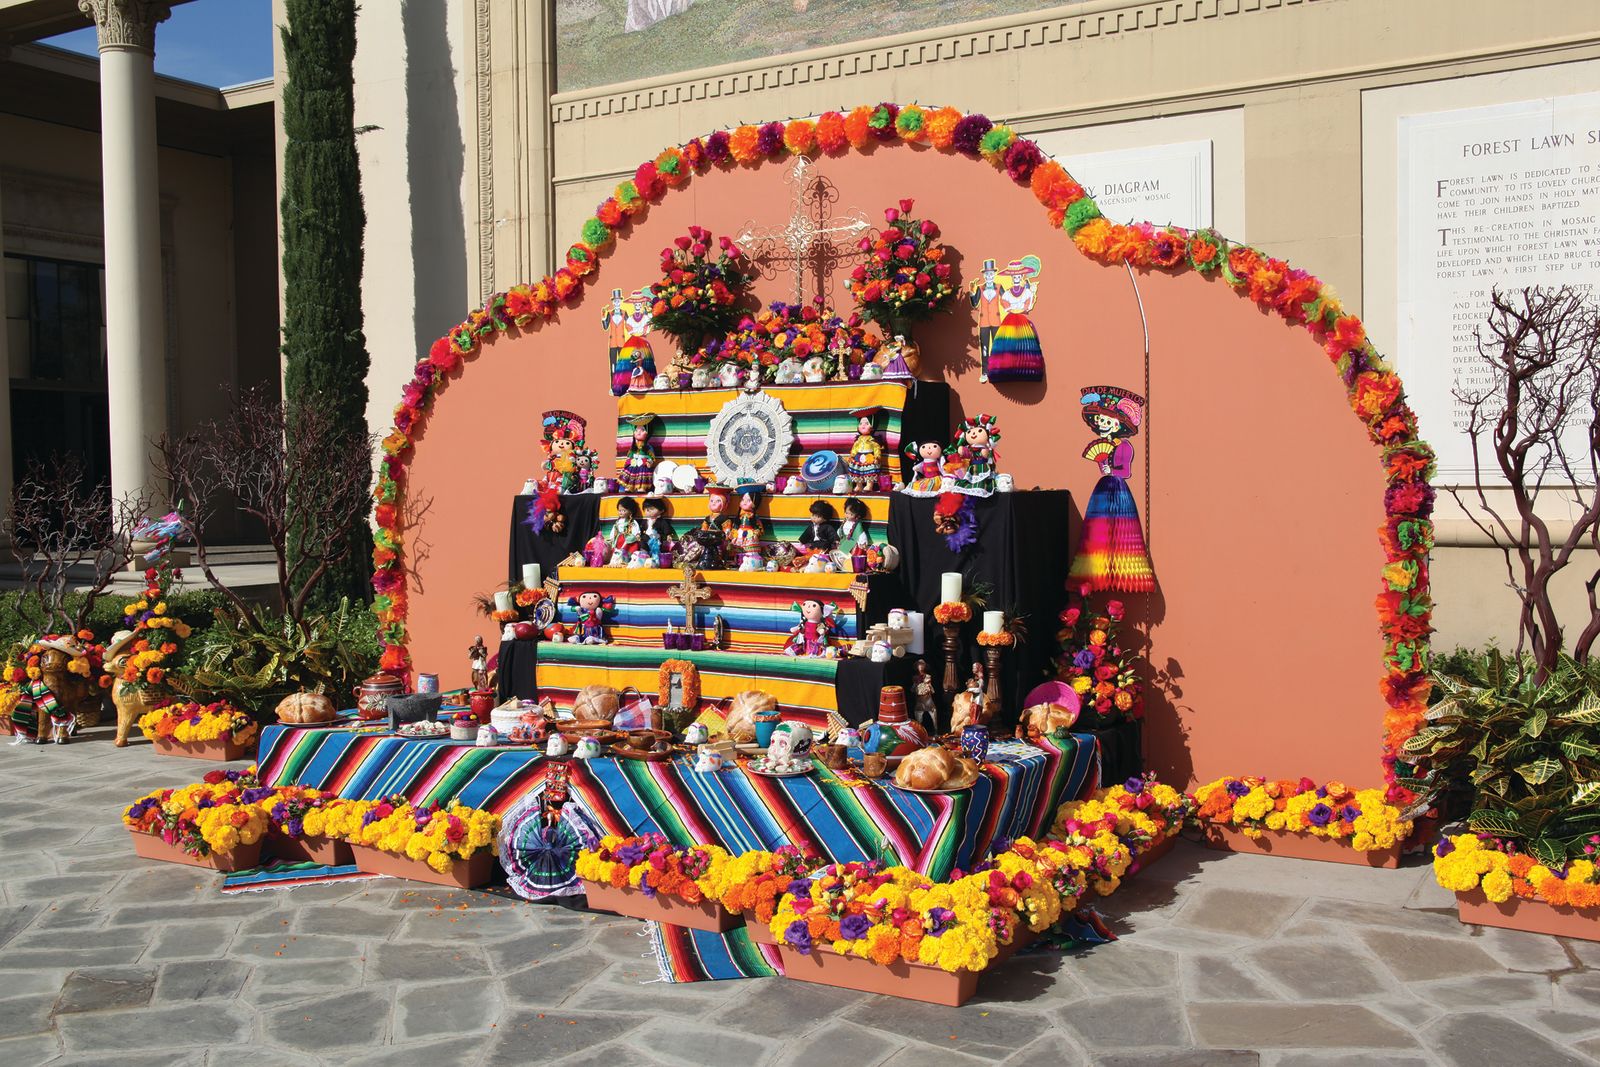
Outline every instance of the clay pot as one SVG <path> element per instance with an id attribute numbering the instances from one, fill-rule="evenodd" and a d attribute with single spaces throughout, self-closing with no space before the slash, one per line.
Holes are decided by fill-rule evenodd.
<path id="1" fill-rule="evenodd" d="M 474 690 L 469 695 L 469 708 L 470 712 L 480 724 L 488 724 L 491 720 L 491 714 L 496 704 L 496 692 L 488 690 Z"/>
<path id="2" fill-rule="evenodd" d="M 292 694 L 282 699 L 276 707 L 275 712 L 280 722 L 296 724 L 310 724 L 328 722 L 335 718 L 336 710 L 331 699 L 322 694 L 301 692 Z"/>
<path id="3" fill-rule="evenodd" d="M 406 689 L 402 679 L 386 672 L 380 672 L 366 679 L 354 689 L 358 718 L 365 720 L 386 718 L 386 701 L 389 696 L 402 695 Z"/>

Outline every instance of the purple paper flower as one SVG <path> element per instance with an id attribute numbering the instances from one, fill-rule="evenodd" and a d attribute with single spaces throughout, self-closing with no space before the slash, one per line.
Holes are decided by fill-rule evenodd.
<path id="1" fill-rule="evenodd" d="M 840 925 L 840 937 L 845 940 L 858 940 L 866 936 L 871 925 L 870 921 L 863 915 L 855 914 L 845 916 Z"/>
<path id="2" fill-rule="evenodd" d="M 710 135 L 705 142 L 706 157 L 713 163 L 722 163 L 728 160 L 731 156 L 729 144 L 730 137 L 726 130 L 718 130 Z"/>
<path id="3" fill-rule="evenodd" d="M 1235 798 L 1241 798 L 1247 795 L 1250 791 L 1250 787 L 1241 781 L 1237 780 L 1230 780 L 1226 787 L 1228 794 Z"/>
<path id="4" fill-rule="evenodd" d="M 758 153 L 764 156 L 772 156 L 783 148 L 784 128 L 783 123 L 774 121 L 761 126 L 758 131 L 758 139 L 757 143 Z"/>
<path id="5" fill-rule="evenodd" d="M 809 897 L 811 891 L 812 881 L 808 878 L 798 878 L 791 880 L 787 888 L 788 893 L 798 898 Z"/>
<path id="6" fill-rule="evenodd" d="M 980 149 L 980 144 L 983 137 L 992 127 L 992 122 L 981 114 L 968 114 L 958 121 L 954 131 L 952 144 L 957 151 L 969 156 L 978 156 Z"/>
<path id="7" fill-rule="evenodd" d="M 1435 848 L 1435 855 L 1442 858 L 1449 855 L 1455 851 L 1455 846 L 1449 837 L 1441 837 Z"/>
<path id="8" fill-rule="evenodd" d="M 1128 792 L 1134 794 L 1139 794 L 1143 792 L 1146 784 L 1145 780 L 1141 777 L 1135 776 L 1127 779 L 1123 784 L 1123 788 Z"/>
<path id="9" fill-rule="evenodd" d="M 1334 812 L 1327 804 L 1319 803 L 1310 809 L 1307 813 L 1307 819 L 1313 826 L 1324 827 L 1332 820 Z"/>
<path id="10" fill-rule="evenodd" d="M 952 910 L 941 907 L 935 907 L 928 912 L 927 936 L 939 937 L 947 930 L 955 918 L 955 914 Z"/>
<path id="11" fill-rule="evenodd" d="M 804 955 L 809 953 L 812 947 L 812 940 L 809 928 L 805 921 L 797 919 L 786 927 L 784 933 L 784 941 L 790 946 L 796 949 Z"/>
<path id="12" fill-rule="evenodd" d="M 1342 819 L 1347 822 L 1353 822 L 1361 814 L 1359 809 L 1353 805 L 1346 804 L 1340 812 Z"/>
<path id="13" fill-rule="evenodd" d="M 244 789 L 241 793 L 240 802 L 244 804 L 254 804 L 272 795 L 276 791 L 271 787 L 256 787 Z"/>

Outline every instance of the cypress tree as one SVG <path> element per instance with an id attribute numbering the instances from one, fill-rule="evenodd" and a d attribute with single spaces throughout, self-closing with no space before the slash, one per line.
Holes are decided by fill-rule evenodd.
<path id="1" fill-rule="evenodd" d="M 333 409 L 350 433 L 366 439 L 367 375 L 370 363 L 362 327 L 361 284 L 365 219 L 355 138 L 352 65 L 355 49 L 356 0 L 286 0 L 287 25 L 280 29 L 288 72 L 282 100 L 285 137 L 281 215 L 285 311 L 283 334 L 285 408 L 291 420 L 297 405 L 318 404 Z M 367 509 L 349 516 L 350 551 L 337 567 L 331 568 L 309 603 L 322 609 L 344 596 L 370 600 L 370 534 Z M 305 552 L 292 527 L 288 546 L 291 565 Z M 294 508 L 296 472 L 290 472 L 290 505 Z"/>

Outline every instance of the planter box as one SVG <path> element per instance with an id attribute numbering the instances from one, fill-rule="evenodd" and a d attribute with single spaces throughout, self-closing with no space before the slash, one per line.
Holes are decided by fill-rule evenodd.
<path id="1" fill-rule="evenodd" d="M 1392 869 L 1399 865 L 1400 845 L 1383 850 L 1358 851 L 1345 842 L 1305 834 L 1280 831 L 1263 831 L 1259 838 L 1248 837 L 1240 829 L 1207 823 L 1203 828 L 1208 847 L 1220 850 L 1332 862 L 1361 866 Z"/>
<path id="2" fill-rule="evenodd" d="M 1131 877 L 1156 863 L 1173 849 L 1178 839 L 1176 836 L 1163 838 L 1155 843 L 1131 863 L 1124 877 Z"/>
<path id="3" fill-rule="evenodd" d="M 1459 920 L 1464 924 L 1488 926 L 1548 935 L 1600 942 L 1600 909 L 1578 909 L 1568 906 L 1555 906 L 1539 900 L 1522 899 L 1514 896 L 1502 903 L 1490 903 L 1479 888 L 1457 895 Z"/>
<path id="4" fill-rule="evenodd" d="M 480 849 L 468 860 L 453 859 L 451 868 L 443 873 L 436 871 L 424 861 L 413 860 L 406 856 L 387 852 L 374 847 L 351 844 L 350 849 L 354 862 L 363 874 L 384 875 L 444 886 L 471 889 L 487 884 L 493 877 L 496 865 L 494 856 L 488 849 Z"/>
<path id="5" fill-rule="evenodd" d="M 945 971 L 940 967 L 898 960 L 885 966 L 857 956 L 840 956 L 828 948 L 815 949 L 806 955 L 786 945 L 778 947 L 786 977 L 810 983 L 892 996 L 951 1007 L 959 1007 L 974 994 L 981 976 L 1002 963 L 1017 951 L 1032 943 L 1037 935 L 1020 925 L 1011 944 L 1002 946 L 984 971 Z"/>
<path id="6" fill-rule="evenodd" d="M 707 900 L 694 904 L 663 895 L 647 896 L 641 891 L 631 888 L 617 888 L 607 884 L 584 880 L 582 884 L 587 895 L 589 909 L 613 912 L 620 915 L 710 932 L 721 933 L 735 929 L 740 923 L 740 917 L 730 913 L 715 901 Z"/>
<path id="7" fill-rule="evenodd" d="M 269 855 L 278 860 L 297 863 L 308 862 L 332 866 L 350 865 L 355 862 L 349 843 L 335 838 L 302 836 L 294 839 L 276 828 L 269 830 L 266 837 L 266 850 Z"/>
<path id="8" fill-rule="evenodd" d="M 153 740 L 153 746 L 159 754 L 214 761 L 229 762 L 244 759 L 253 747 L 253 741 L 243 744 L 224 738 L 201 742 L 179 742 L 170 738 L 161 738 Z"/>
<path id="9" fill-rule="evenodd" d="M 751 943 L 759 945 L 776 946 L 780 943 L 771 935 L 769 924 L 761 923 L 752 911 L 745 911 L 741 913 L 748 937 Z"/>
<path id="10" fill-rule="evenodd" d="M 130 828 L 135 854 L 143 858 L 178 863 L 223 872 L 231 872 L 259 867 L 262 848 L 262 841 L 247 845 L 242 844 L 230 853 L 208 855 L 201 858 L 191 855 L 178 846 L 165 842 L 161 837 L 134 831 Z"/>

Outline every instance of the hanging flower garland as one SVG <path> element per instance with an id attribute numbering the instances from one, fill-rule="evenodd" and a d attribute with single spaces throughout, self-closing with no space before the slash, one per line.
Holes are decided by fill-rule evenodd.
<path id="1" fill-rule="evenodd" d="M 376 497 L 374 601 L 385 670 L 409 672 L 404 536 L 399 514 L 413 442 L 436 396 L 465 359 L 497 336 L 550 318 L 576 298 L 622 228 L 670 190 L 683 187 L 695 173 L 782 160 L 796 154 L 868 151 L 906 141 L 983 160 L 1029 190 L 1080 252 L 1099 263 L 1173 272 L 1189 270 L 1220 279 L 1237 293 L 1311 333 L 1339 374 L 1353 410 L 1383 453 L 1386 521 L 1379 533 L 1386 557 L 1377 609 L 1385 642 L 1383 759 L 1390 803 L 1405 803 L 1414 797 L 1395 780 L 1411 771 L 1398 761 L 1399 747 L 1421 724 L 1428 697 L 1427 657 L 1431 601 L 1427 559 L 1432 543 L 1433 451 L 1417 437 L 1417 422 L 1398 377 L 1373 347 L 1359 318 L 1346 312 L 1335 292 L 1311 274 L 1249 246 L 1233 244 L 1213 230 L 1111 222 L 1065 169 L 1007 126 L 951 108 L 883 103 L 787 122 L 738 126 L 664 151 L 617 187 L 580 229 L 580 241 L 569 249 L 565 265 L 549 277 L 496 294 L 432 345 L 403 389 L 392 432 L 384 440 Z"/>

